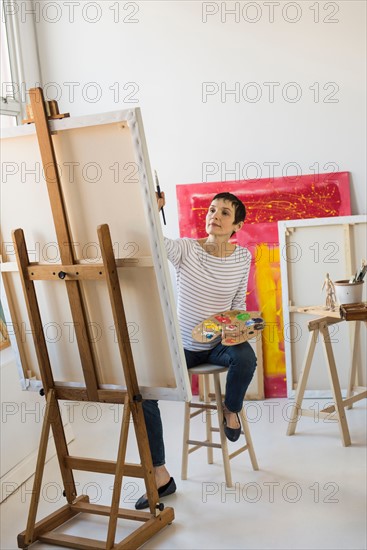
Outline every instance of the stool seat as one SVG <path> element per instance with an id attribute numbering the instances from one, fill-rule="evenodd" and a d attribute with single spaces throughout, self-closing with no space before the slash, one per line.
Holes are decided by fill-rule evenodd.
<path id="1" fill-rule="evenodd" d="M 223 412 L 223 397 L 221 393 L 220 378 L 220 374 L 227 371 L 227 367 L 207 363 L 188 369 L 190 378 L 194 374 L 204 377 L 204 397 L 202 402 L 185 402 L 185 415 L 183 441 L 182 466 L 181 475 L 181 479 L 187 479 L 188 459 L 188 455 L 202 447 L 207 447 L 207 456 L 208 464 L 213 464 L 213 448 L 219 448 L 222 452 L 223 462 L 226 484 L 228 487 L 232 487 L 232 479 L 230 467 L 230 460 L 244 451 L 248 450 L 253 469 L 258 471 L 258 466 L 254 450 L 247 420 L 244 409 L 238 413 L 241 423 L 242 428 L 241 433 L 245 439 L 245 445 L 230 454 L 228 452 L 227 439 L 225 435 L 223 421 L 224 417 Z M 206 434 L 206 440 L 194 440 L 190 439 L 190 423 L 191 419 L 201 414 L 205 414 Z M 212 421 L 213 411 L 217 411 L 218 423 L 218 427 L 212 427 Z M 215 443 L 212 436 L 213 432 L 219 432 L 220 439 L 220 443 Z M 210 393 L 210 375 L 214 380 L 214 387 L 215 393 Z M 192 408 L 195 412 L 190 412 Z"/>
<path id="2" fill-rule="evenodd" d="M 205 363 L 196 367 L 193 367 L 189 369 L 189 374 L 193 374 L 202 375 L 218 373 L 226 372 L 227 371 L 227 367 L 220 366 L 218 365 L 214 365 L 209 363 Z"/>

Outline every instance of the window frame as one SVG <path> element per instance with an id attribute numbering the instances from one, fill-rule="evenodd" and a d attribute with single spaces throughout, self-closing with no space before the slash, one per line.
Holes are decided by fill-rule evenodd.
<path id="1" fill-rule="evenodd" d="M 11 83 L 15 92 L 13 95 L 1 96 L 0 105 L 0 114 L 6 116 L 15 116 L 17 125 L 21 125 L 22 120 L 26 118 L 26 90 L 35 85 L 35 82 L 28 82 L 23 60 L 23 53 L 25 50 L 34 52 L 33 58 L 31 63 L 32 67 L 28 68 L 27 73 L 29 74 L 40 75 L 40 69 L 34 19 L 30 18 L 27 22 L 21 22 L 18 7 L 15 0 L 6 0 L 6 5 L 2 0 L 1 13 L 2 20 L 5 23 L 10 66 L 11 79 Z M 33 27 L 32 34 L 28 32 L 24 33 L 25 28 L 23 28 L 23 34 L 20 33 L 20 21 L 23 26 L 29 25 Z"/>

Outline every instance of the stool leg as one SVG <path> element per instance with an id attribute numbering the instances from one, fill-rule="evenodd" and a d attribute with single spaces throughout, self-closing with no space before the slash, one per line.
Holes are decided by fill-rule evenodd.
<path id="1" fill-rule="evenodd" d="M 242 409 L 239 414 L 241 421 L 244 434 L 253 469 L 254 470 L 259 470 L 259 469 L 253 445 L 249 427 L 245 411 Z"/>
<path id="2" fill-rule="evenodd" d="M 212 412 L 210 409 L 206 409 L 205 413 L 206 429 L 206 438 L 208 443 L 213 443 L 212 436 Z M 209 396 L 210 390 L 210 382 L 209 375 L 204 375 L 204 404 L 210 404 L 210 400 Z M 213 464 L 213 447 L 207 447 L 207 456 L 208 464 Z"/>
<path id="3" fill-rule="evenodd" d="M 187 479 L 188 460 L 189 452 L 189 444 L 188 444 L 190 429 L 190 402 L 185 402 L 184 426 L 183 441 L 182 462 L 181 477 L 182 481 Z"/>
<path id="4" fill-rule="evenodd" d="M 222 399 L 220 381 L 218 373 L 214 373 L 214 383 L 216 399 L 218 416 L 219 429 L 221 444 L 222 455 L 225 474 L 225 478 L 227 487 L 233 487 L 228 451 L 227 440 L 224 432 L 223 419 L 223 414 Z"/>
<path id="5" fill-rule="evenodd" d="M 203 377 L 202 375 L 198 375 L 198 383 L 199 399 L 200 401 L 204 401 L 204 396 L 203 381 Z"/>

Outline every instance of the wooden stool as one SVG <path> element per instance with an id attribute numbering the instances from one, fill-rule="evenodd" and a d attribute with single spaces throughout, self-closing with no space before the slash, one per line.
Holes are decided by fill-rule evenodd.
<path id="1" fill-rule="evenodd" d="M 208 464 L 213 464 L 213 448 L 217 448 L 221 449 L 222 453 L 226 484 L 228 488 L 233 486 L 230 465 L 230 460 L 248 449 L 253 469 L 259 470 L 247 420 L 244 409 L 238 413 L 241 421 L 242 427 L 241 434 L 244 435 L 246 444 L 231 454 L 228 453 L 227 439 L 224 432 L 223 419 L 223 410 L 221 388 L 219 375 L 223 372 L 227 372 L 227 368 L 216 365 L 208 364 L 202 365 L 189 369 L 189 375 L 197 374 L 204 376 L 204 402 L 200 403 L 185 402 L 185 414 L 183 443 L 182 466 L 181 479 L 187 479 L 188 455 L 202 447 L 207 447 L 207 454 Z M 190 428 L 190 420 L 196 416 L 205 412 L 206 428 L 206 439 L 203 441 L 189 440 Z M 219 427 L 217 428 L 212 426 L 212 412 L 217 410 Z M 220 443 L 214 443 L 212 437 L 212 432 L 219 432 L 220 436 Z M 213 375 L 215 394 L 210 394 L 210 375 Z M 190 409 L 199 409 L 192 413 Z M 215 403 L 212 402 L 215 396 Z"/>

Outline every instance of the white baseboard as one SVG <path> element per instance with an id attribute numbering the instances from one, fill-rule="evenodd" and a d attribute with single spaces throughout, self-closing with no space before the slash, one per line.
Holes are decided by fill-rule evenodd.
<path id="1" fill-rule="evenodd" d="M 4 501 L 13 493 L 35 473 L 38 453 L 38 449 L 28 455 L 19 463 L 1 477 L 0 482 L 1 486 L 0 503 Z M 48 443 L 46 457 L 46 463 L 57 454 L 56 453 L 53 436 L 50 436 Z M 65 434 L 67 443 L 68 443 L 74 440 L 74 435 L 70 423 L 64 425 Z"/>

